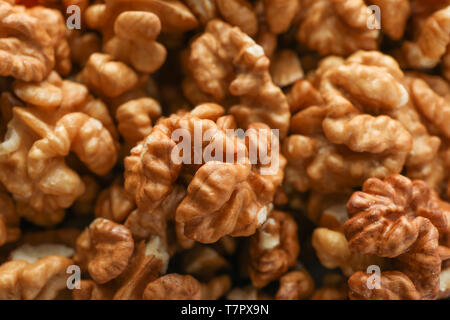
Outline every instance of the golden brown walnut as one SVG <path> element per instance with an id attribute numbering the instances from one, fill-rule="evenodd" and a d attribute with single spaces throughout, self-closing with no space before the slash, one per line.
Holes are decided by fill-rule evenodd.
<path id="1" fill-rule="evenodd" d="M 125 141 L 133 146 L 138 142 L 146 137 L 151 133 L 152 125 L 160 117 L 162 112 L 160 104 L 155 100 L 151 98 L 141 98 L 137 99 L 131 100 L 121 105 L 116 111 L 116 119 L 118 123 L 118 129 L 122 136 L 124 137 Z"/>
<path id="2" fill-rule="evenodd" d="M 305 269 L 288 272 L 280 278 L 280 286 L 276 294 L 276 300 L 300 300 L 307 299 L 314 291 L 315 286 L 313 280 L 309 274 Z"/>
<path id="3" fill-rule="evenodd" d="M 186 193 L 185 188 L 179 185 L 176 185 L 159 206 L 153 210 L 146 210 L 136 209 L 131 212 L 125 222 L 125 226 L 132 232 L 134 239 L 147 239 L 151 236 L 155 236 L 160 242 L 159 246 L 172 253 L 178 244 L 187 249 L 193 245 L 190 240 L 187 240 L 183 234 L 182 226 L 178 226 L 175 222 L 175 216 L 176 208 L 182 200 Z"/>
<path id="4" fill-rule="evenodd" d="M 263 48 L 258 45 L 237 27 L 233 27 L 219 20 L 214 20 L 209 22 L 204 33 L 192 42 L 190 57 L 190 69 L 198 87 L 217 102 L 221 103 L 236 97 L 240 99 L 236 105 L 230 100 L 230 113 L 234 115 L 240 127 L 247 128 L 251 122 L 262 122 L 268 124 L 271 128 L 280 130 L 281 139 L 286 135 L 289 124 L 289 110 L 286 98 L 280 88 L 274 85 L 269 73 L 269 59 L 265 56 Z"/>
<path id="5" fill-rule="evenodd" d="M 5 192 L 0 184 L 0 246 L 4 245 L 4 244 L 16 241 L 20 238 L 21 234 L 21 230 L 19 226 L 20 221 L 20 217 L 16 210 L 15 203 L 11 198 L 6 191 Z"/>
<path id="6" fill-rule="evenodd" d="M 38 18 L 28 13 L 25 7 L 13 5 L 5 1 L 0 1 L 0 33 L 1 35 L 0 42 L 2 62 L 0 65 L 0 76 L 11 76 L 18 79 L 26 81 L 41 81 L 45 79 L 55 65 L 55 58 L 54 41 L 47 32 L 45 25 L 41 24 Z"/>
<path id="7" fill-rule="evenodd" d="M 144 291 L 143 296 L 144 300 L 200 300 L 202 297 L 202 289 L 200 283 L 196 279 L 189 275 L 171 274 L 167 274 L 148 284 Z"/>
<path id="8" fill-rule="evenodd" d="M 102 218 L 96 218 L 90 225 L 77 239 L 76 250 L 74 260 L 83 270 L 88 270 L 90 275 L 96 283 L 102 284 L 116 278 L 123 273 L 127 266 L 134 249 L 134 242 L 130 231 L 124 226 Z"/>
<path id="9" fill-rule="evenodd" d="M 265 220 L 276 189 L 283 177 L 284 159 L 280 156 L 279 163 L 271 163 L 275 166 L 273 174 L 262 175 L 265 165 L 260 164 L 261 159 L 254 159 L 256 164 L 252 166 L 246 154 L 251 144 L 253 149 L 265 147 L 264 140 L 260 139 L 262 144 L 253 136 L 245 141 L 235 136 L 228 136 L 213 120 L 201 119 L 194 116 L 209 117 L 213 114 L 209 110 L 218 106 L 209 105 L 206 109 L 204 105 L 196 108 L 190 113 L 176 114 L 161 120 L 153 127 L 151 134 L 132 149 L 130 156 L 125 159 L 125 189 L 134 195 L 138 208 L 137 212 L 142 218 L 132 214 L 129 219 L 134 218 L 161 221 L 165 211 L 164 206 L 170 208 L 173 201 L 164 202 L 172 193 L 176 185 L 175 181 L 180 175 L 182 169 L 195 170 L 184 197 L 176 210 L 175 220 L 178 230 L 190 239 L 205 243 L 213 243 L 225 235 L 240 236 L 251 235 Z M 192 142 L 188 142 L 187 150 L 184 150 L 183 159 L 175 159 L 172 155 L 173 151 L 179 152 L 178 145 L 172 138 L 172 133 L 177 129 L 182 129 L 193 138 L 194 128 L 211 133 L 212 140 L 203 143 L 202 153 L 209 152 L 218 145 L 233 146 L 232 150 L 224 148 L 211 159 L 194 158 L 184 159 L 194 152 Z M 267 133 L 266 138 L 272 137 L 275 144 L 270 146 L 277 153 L 277 142 L 266 125 L 255 125 L 255 133 L 259 129 Z M 185 164 L 185 160 L 192 162 L 199 161 L 200 168 Z M 229 159 L 234 159 L 230 164 Z"/>
<path id="10" fill-rule="evenodd" d="M 441 96 L 437 93 L 423 80 L 419 79 L 412 80 L 411 89 L 412 97 L 416 107 L 419 111 L 434 127 L 438 129 L 440 135 L 447 139 L 450 139 L 450 130 L 447 124 L 450 120 L 450 101 Z"/>
<path id="11" fill-rule="evenodd" d="M 95 216 L 100 217 L 116 222 L 120 223 L 124 221 L 135 208 L 135 204 L 132 198 L 128 195 L 124 189 L 123 184 L 123 179 L 119 177 L 115 179 L 111 186 L 101 192 L 98 196 L 96 200 L 95 207 Z"/>
<path id="12" fill-rule="evenodd" d="M 93 53 L 90 57 L 80 75 L 80 80 L 88 86 L 92 91 L 97 92 L 107 97 L 113 98 L 117 97 L 136 86 L 138 82 L 138 76 L 134 70 L 129 67 L 124 63 L 114 60 L 114 57 L 108 54 L 98 53 Z"/>
<path id="13" fill-rule="evenodd" d="M 281 87 L 289 86 L 294 83 L 299 79 L 303 78 L 303 71 L 300 60 L 295 52 L 291 50 L 282 50 L 277 52 L 271 60 L 270 71 L 273 81 L 277 85 Z"/>
<path id="14" fill-rule="evenodd" d="M 0 266 L 0 299 L 5 300 L 18 300 L 22 299 L 27 300 L 50 300 L 55 299 L 59 292 L 66 287 L 67 277 L 66 269 L 73 264 L 72 260 L 64 257 L 52 255 L 40 259 L 34 263 L 30 263 L 24 260 L 17 260 L 6 262 Z"/>
<path id="15" fill-rule="evenodd" d="M 382 268 L 385 264 L 382 258 L 375 255 L 371 255 L 359 254 L 360 253 L 350 251 L 346 237 L 340 232 L 334 231 L 324 228 L 316 228 L 313 233 L 312 238 L 312 245 L 322 265 L 329 269 L 333 269 L 339 267 L 342 271 L 344 275 L 349 276 L 359 270 L 365 270 L 372 265 L 376 265 Z"/>
<path id="16" fill-rule="evenodd" d="M 184 32 L 193 29 L 198 26 L 198 21 L 186 6 L 179 1 L 175 0 L 159 0 L 141 1 L 135 0 L 129 1 L 125 0 L 114 0 L 103 3 L 93 4 L 87 8 L 85 15 L 87 25 L 91 28 L 100 30 L 103 34 L 104 38 L 108 39 L 113 35 L 116 18 L 122 13 L 132 11 L 145 12 L 149 12 L 157 15 L 161 22 L 163 32 Z"/>
<path id="17" fill-rule="evenodd" d="M 217 10 L 216 1 L 214 0 L 184 0 L 184 1 L 189 8 L 203 25 L 215 18 L 217 18 L 217 14 L 218 14 Z"/>
<path id="18" fill-rule="evenodd" d="M 291 184 L 299 191 L 313 190 L 324 193 L 342 192 L 351 188 L 359 186 L 368 178 L 373 177 L 383 178 L 401 171 L 413 147 L 413 138 L 401 120 L 390 116 L 409 102 L 408 92 L 401 82 L 403 74 L 394 60 L 376 52 L 359 51 L 344 61 L 327 57 L 316 72 L 313 81 L 320 89 L 324 104 L 319 106 L 314 105 L 302 110 L 292 117 L 291 124 L 292 134 L 284 142 L 284 152 L 289 164 L 286 172 L 287 182 Z"/>
<path id="19" fill-rule="evenodd" d="M 137 245 L 135 253 L 131 259 L 126 271 L 122 274 L 118 280 L 121 285 L 114 295 L 114 300 L 138 300 L 142 299 L 144 290 L 149 283 L 157 279 L 159 275 L 165 272 L 167 267 L 167 261 L 163 261 L 158 253 L 154 251 L 151 241 L 147 242 L 142 241 Z"/>
<path id="20" fill-rule="evenodd" d="M 95 174 L 104 175 L 115 165 L 117 156 L 114 125 L 106 107 L 100 100 L 95 100 L 84 86 L 67 80 L 63 80 L 53 71 L 45 82 L 37 83 L 30 83 L 19 81 L 14 82 L 14 93 L 28 104 L 26 108 L 18 107 L 13 108 L 13 118 L 9 123 L 5 139 L 0 145 L 0 180 L 18 202 L 20 214 L 35 224 L 49 226 L 60 222 L 64 216 L 64 210 L 85 192 L 85 186 L 77 172 L 68 167 L 64 161 L 71 151 Z"/>
<path id="21" fill-rule="evenodd" d="M 421 27 L 421 30 L 414 42 L 405 41 L 402 49 L 407 65 L 414 68 L 432 68 L 436 66 L 447 51 L 447 47 L 450 42 L 450 21 L 449 17 L 450 7 L 448 6 L 435 12 L 429 16 Z"/>
<path id="22" fill-rule="evenodd" d="M 410 16 L 411 10 L 411 5 L 409 0 L 369 0 L 368 3 L 378 6 L 380 10 L 381 26 L 383 32 L 387 34 L 391 38 L 395 40 L 401 39 L 403 35 L 405 30 L 406 24 Z"/>
<path id="23" fill-rule="evenodd" d="M 136 71 L 144 73 L 152 73 L 161 67 L 165 60 L 167 54 L 165 47 L 155 40 L 161 30 L 161 24 L 158 16 L 150 12 L 132 11 L 127 11 L 120 14 L 116 19 L 114 25 L 115 36 L 105 42 L 103 48 L 105 52 L 111 55 L 116 59 L 132 66 Z"/>
<path id="24" fill-rule="evenodd" d="M 297 13 L 300 8 L 300 1 L 296 0 L 264 0 L 264 15 L 271 32 L 278 34 L 283 33 L 287 31 L 291 25 Z"/>
<path id="25" fill-rule="evenodd" d="M 371 12 L 363 0 L 353 0 L 349 1 L 335 0 L 302 0 L 300 6 L 300 25 L 298 31 L 297 37 L 300 42 L 305 44 L 311 49 L 318 51 L 320 55 L 324 55 L 333 54 L 345 56 L 359 50 L 373 50 L 377 48 L 377 39 L 379 35 L 379 30 L 375 29 L 370 30 L 367 26 L 368 21 L 372 21 Z"/>
<path id="26" fill-rule="evenodd" d="M 306 80 L 298 80 L 290 89 L 288 92 L 287 97 L 290 109 L 293 114 L 304 108 L 311 106 L 321 106 L 323 103 L 322 95 L 321 97 L 319 90 L 316 89 L 310 81 Z M 296 124 L 292 117 L 291 119 L 291 130 L 296 131 L 296 128 L 292 126 Z"/>
<path id="27" fill-rule="evenodd" d="M 251 239 L 250 250 L 249 254 L 250 258 L 249 265 L 249 271 L 253 286 L 257 288 L 263 287 L 273 280 L 278 278 L 296 263 L 300 249 L 297 232 L 297 225 L 292 217 L 288 214 L 281 211 L 272 211 L 267 220 Z"/>
<path id="28" fill-rule="evenodd" d="M 44 28 L 50 38 L 52 46 L 54 47 L 55 63 L 55 68 L 58 73 L 62 75 L 67 75 L 71 70 L 72 66 L 70 58 L 70 47 L 66 35 L 66 29 L 67 31 L 66 23 L 62 14 L 57 10 L 36 6 L 27 10 L 27 12 L 30 16 L 35 17 Z"/>
<path id="29" fill-rule="evenodd" d="M 258 31 L 258 22 L 256 14 L 254 9 L 251 3 L 247 0 L 216 0 L 216 5 L 219 12 L 225 21 L 232 25 L 232 26 L 236 26 L 245 33 L 252 37 L 256 35 Z"/>
<path id="30" fill-rule="evenodd" d="M 355 192 L 347 203 L 347 208 L 350 218 L 345 225 L 345 233 L 351 250 L 363 254 L 374 254 L 382 257 L 395 258 L 396 269 L 402 273 L 402 277 L 396 277 L 379 290 L 388 290 L 392 286 L 396 286 L 396 281 L 413 283 L 414 287 L 405 284 L 409 292 L 413 289 L 418 292 L 421 299 L 434 299 L 438 293 L 439 287 L 439 274 L 441 270 L 441 259 L 439 253 L 439 237 L 447 241 L 450 219 L 450 205 L 440 199 L 436 193 L 422 181 L 418 180 L 413 181 L 400 175 L 393 175 L 383 181 L 375 178 L 368 179 L 364 184 L 362 191 Z M 370 297 L 369 293 L 353 286 L 352 290 L 359 292 L 366 298 Z"/>

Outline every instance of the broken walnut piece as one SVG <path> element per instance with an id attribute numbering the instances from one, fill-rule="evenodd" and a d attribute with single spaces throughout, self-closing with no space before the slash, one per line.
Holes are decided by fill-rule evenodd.
<path id="1" fill-rule="evenodd" d="M 249 272 L 252 283 L 257 289 L 265 286 L 271 281 L 276 279 L 288 270 L 291 266 L 295 265 L 300 250 L 297 232 L 297 225 L 294 220 L 289 214 L 279 211 L 272 211 L 269 215 L 267 220 L 258 230 L 256 234 L 251 237 L 250 250 Z"/>
<path id="2" fill-rule="evenodd" d="M 59 292 L 66 288 L 67 276 L 66 269 L 73 264 L 72 260 L 64 257 L 52 255 L 40 259 L 34 263 L 30 263 L 24 260 L 15 260 L 4 263 L 0 267 L 0 298 L 8 300 L 17 300 L 21 299 L 30 300 L 50 300 L 55 299 Z"/>
<path id="3" fill-rule="evenodd" d="M 97 198 L 95 205 L 95 216 L 107 219 L 116 222 L 120 223 L 124 221 L 135 208 L 135 204 L 133 200 L 126 192 L 123 186 L 123 180 L 121 177 L 117 177 L 109 187 L 100 192 Z"/>
<path id="4" fill-rule="evenodd" d="M 116 278 L 123 273 L 127 266 L 134 249 L 134 242 L 130 231 L 124 226 L 103 218 L 96 218 L 90 225 L 77 239 L 76 250 L 74 261 L 84 270 L 88 270 L 91 277 L 97 284 L 102 284 Z"/>
<path id="5" fill-rule="evenodd" d="M 368 266 L 375 265 L 380 266 L 382 269 L 385 264 L 382 258 L 372 255 L 360 254 L 356 252 L 350 251 L 347 241 L 344 234 L 340 232 L 334 231 L 324 228 L 316 228 L 313 233 L 312 238 L 312 245 L 322 265 L 329 269 L 333 269 L 339 267 L 342 271 L 344 275 L 349 276 L 360 270 L 366 270 Z"/>
<path id="6" fill-rule="evenodd" d="M 144 300 L 198 300 L 202 299 L 202 288 L 200 283 L 196 279 L 189 275 L 183 275 L 172 273 L 163 276 L 149 283 L 145 289 L 143 295 Z"/>

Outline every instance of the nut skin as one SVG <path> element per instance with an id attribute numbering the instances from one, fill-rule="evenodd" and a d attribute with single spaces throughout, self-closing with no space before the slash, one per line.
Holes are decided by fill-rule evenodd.
<path id="1" fill-rule="evenodd" d="M 312 96 L 305 101 L 293 102 L 293 107 L 301 110 L 291 118 L 291 134 L 283 142 L 283 153 L 289 162 L 286 171 L 286 182 L 302 193 L 310 189 L 322 193 L 346 193 L 351 188 L 359 186 L 368 178 L 373 177 L 385 178 L 391 174 L 399 173 L 411 156 L 419 157 L 424 152 L 415 141 L 425 141 L 424 136 L 426 132 L 424 126 L 421 133 L 411 132 L 421 120 L 417 114 L 415 123 L 405 123 L 412 118 L 405 115 L 411 109 L 405 110 L 409 100 L 409 94 L 403 83 L 403 74 L 395 60 L 375 51 L 358 51 L 345 60 L 331 57 L 323 59 L 308 85 L 300 83 L 299 91 L 308 93 Z M 439 141 L 435 138 L 428 140 L 434 148 L 431 152 L 437 152 Z M 321 105 L 304 105 L 311 103 L 321 103 L 317 96 L 319 92 L 322 99 Z M 315 85 L 318 89 L 312 90 L 311 85 Z M 357 78 L 358 85 L 354 85 Z"/>

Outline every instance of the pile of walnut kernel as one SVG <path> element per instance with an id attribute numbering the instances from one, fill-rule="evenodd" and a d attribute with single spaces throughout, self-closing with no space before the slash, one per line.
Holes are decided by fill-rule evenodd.
<path id="1" fill-rule="evenodd" d="M 0 0 L 0 299 L 445 299 L 450 297 L 450 0 L 38 0 L 32 1 Z M 251 147 L 262 148 L 265 142 L 250 135 L 247 140 L 224 133 L 229 129 L 279 129 L 272 151 L 279 160 L 273 174 L 263 175 L 264 160 L 231 163 L 212 161 L 195 164 L 177 164 L 169 157 L 176 144 L 170 133 L 181 128 L 192 133 L 195 125 L 214 132 L 214 139 L 232 144 L 246 155 Z M 79 7 L 81 28 L 68 28 L 68 6 Z M 372 6 L 377 6 L 381 19 L 379 28 L 373 26 Z"/>

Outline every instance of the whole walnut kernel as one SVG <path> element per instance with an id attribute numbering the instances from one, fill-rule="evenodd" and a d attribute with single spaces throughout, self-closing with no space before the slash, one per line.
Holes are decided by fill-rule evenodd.
<path id="1" fill-rule="evenodd" d="M 116 278 L 123 273 L 127 266 L 134 249 L 134 242 L 130 231 L 124 226 L 102 218 L 96 218 L 90 225 L 77 239 L 76 250 L 74 261 L 83 269 L 87 269 L 90 275 L 96 283 L 102 284 Z"/>
<path id="2" fill-rule="evenodd" d="M 54 71 L 45 81 L 38 84 L 18 81 L 14 83 L 14 92 L 29 105 L 25 107 L 13 107 L 13 117 L 9 124 L 5 140 L 0 145 L 0 180 L 18 202 L 20 214 L 29 220 L 39 225 L 49 226 L 60 222 L 64 216 L 64 209 L 72 205 L 75 200 L 84 194 L 85 186 L 78 173 L 69 167 L 64 161 L 71 151 L 93 172 L 100 175 L 106 174 L 116 163 L 117 155 L 114 126 L 105 105 L 93 98 L 84 86 L 71 81 L 63 80 Z"/>
<path id="3" fill-rule="evenodd" d="M 55 64 L 55 53 L 53 41 L 47 31 L 44 24 L 43 26 L 37 18 L 28 13 L 25 7 L 13 5 L 5 1 L 0 1 L 0 38 L 2 62 L 0 66 L 0 76 L 9 76 L 26 81 L 42 81 L 50 72 Z"/>
<path id="4" fill-rule="evenodd" d="M 268 159 L 258 159 L 253 167 L 246 155 L 251 143 L 253 150 L 265 142 L 261 139 L 244 139 L 228 135 L 211 120 L 196 118 L 194 114 L 210 117 L 211 113 L 196 108 L 190 113 L 178 114 L 162 119 L 154 126 L 150 135 L 131 150 L 131 155 L 125 159 L 125 189 L 134 195 L 138 209 L 137 213 L 149 221 L 153 218 L 161 220 L 158 216 L 165 212 L 156 211 L 172 192 L 177 184 L 175 182 L 183 170 L 193 170 L 185 195 L 180 204 L 176 206 L 175 222 L 177 229 L 190 239 L 204 243 L 213 243 L 225 235 L 240 236 L 251 235 L 264 222 L 277 187 L 281 183 L 283 176 L 284 159 L 280 156 L 280 161 L 276 164 L 274 175 L 262 175 L 264 166 L 260 163 Z M 193 137 L 194 128 L 211 133 L 212 141 L 202 143 L 202 152 L 211 151 L 212 143 L 233 146 L 232 151 L 221 148 L 223 154 L 216 154 L 213 159 L 223 158 L 205 163 L 201 158 L 200 166 L 181 163 L 176 163 L 171 155 L 177 144 L 171 136 L 175 129 L 182 129 Z M 255 127 L 270 132 L 269 127 L 261 124 Z M 187 153 L 193 153 L 193 144 L 189 143 Z M 131 214 L 130 219 L 138 218 L 137 214 Z M 277 145 L 271 145 L 275 153 Z M 234 159 L 232 163 L 226 161 L 226 159 Z M 272 137 L 269 132 L 267 138 Z"/>
<path id="5" fill-rule="evenodd" d="M 374 177 L 384 178 L 392 174 L 401 172 L 405 163 L 410 164 L 425 163 L 423 154 L 431 155 L 438 150 L 439 140 L 430 138 L 418 115 L 414 118 L 410 116 L 412 107 L 409 103 L 409 94 L 403 83 L 403 74 L 398 65 L 392 58 L 377 52 L 359 51 L 345 60 L 332 58 L 324 59 L 311 82 L 318 87 L 323 101 L 323 105 L 312 105 L 293 116 L 291 120 L 291 134 L 284 142 L 284 153 L 288 161 L 286 181 L 300 191 L 311 189 L 323 193 L 332 193 L 341 192 L 361 185 L 367 178 Z M 418 132 L 419 124 L 422 131 Z"/>
<path id="6" fill-rule="evenodd" d="M 155 41 L 161 29 L 161 24 L 158 16 L 150 12 L 132 11 L 127 11 L 120 14 L 116 19 L 114 25 L 115 36 L 108 40 L 104 45 L 104 51 L 115 58 L 132 66 L 136 71 L 144 73 L 152 73 L 161 67 L 165 60 L 167 54 L 164 46 Z"/>
<path id="7" fill-rule="evenodd" d="M 135 71 L 129 67 L 124 63 L 118 61 L 114 61 L 114 57 L 108 54 L 99 53 L 95 53 L 90 56 L 80 76 L 80 80 L 87 85 L 90 89 L 103 95 L 112 98 L 117 97 L 136 86 L 138 82 L 138 77 Z"/>
<path id="8" fill-rule="evenodd" d="M 265 55 L 263 49 L 237 27 L 233 27 L 219 20 L 213 20 L 207 24 L 205 32 L 191 44 L 190 63 L 190 69 L 198 87 L 205 93 L 212 97 L 217 102 L 222 103 L 235 97 L 239 97 L 239 102 L 233 105 L 230 100 L 230 113 L 234 115 L 239 125 L 246 129 L 251 122 L 262 122 L 268 124 L 271 128 L 280 130 L 281 139 L 286 135 L 289 124 L 289 111 L 286 98 L 280 88 L 274 85 L 269 73 L 269 59 Z"/>
<path id="9" fill-rule="evenodd" d="M 397 286 L 397 281 L 404 283 L 409 292 L 412 290 L 419 293 L 421 299 L 432 299 L 437 296 L 439 288 L 439 275 L 441 268 L 441 260 L 439 254 L 439 237 L 445 239 L 449 229 L 449 204 L 439 199 L 436 193 L 423 182 L 419 180 L 412 181 L 405 177 L 398 175 L 393 175 L 383 181 L 373 178 L 366 181 L 363 186 L 363 190 L 354 193 L 346 205 L 350 218 L 345 225 L 345 232 L 351 250 L 364 254 L 373 254 L 383 257 L 395 258 L 396 269 L 402 273 L 400 277 L 389 278 L 394 280 L 386 282 L 387 287 L 382 287 L 378 293 L 369 293 L 353 286 L 352 290 L 362 293 L 365 298 L 369 299 L 372 294 L 378 295 Z M 413 283 L 413 288 L 405 283 Z M 404 280 L 405 276 L 408 281 Z"/>
<path id="10" fill-rule="evenodd" d="M 116 112 L 116 119 L 118 123 L 118 130 L 125 139 L 127 143 L 134 145 L 141 140 L 150 134 L 152 128 L 152 124 L 160 117 L 162 112 L 161 107 L 157 101 L 151 98 L 142 98 L 131 100 L 119 106 Z"/>
<path id="11" fill-rule="evenodd" d="M 376 29 L 371 30 L 365 26 L 368 20 L 370 22 L 370 11 L 363 0 L 353 0 L 349 1 L 333 0 L 302 0 L 300 6 L 300 25 L 298 31 L 297 37 L 300 42 L 305 44 L 311 49 L 318 51 L 320 55 L 336 54 L 344 56 L 352 53 L 360 49 L 367 50 L 373 50 L 377 48 L 377 39 L 380 31 Z"/>
<path id="12" fill-rule="evenodd" d="M 148 284 L 144 291 L 143 296 L 144 300 L 200 300 L 202 297 L 202 289 L 200 283 L 196 279 L 189 275 L 172 274 L 168 274 L 163 276 Z"/>
<path id="13" fill-rule="evenodd" d="M 276 279 L 288 270 L 291 266 L 295 265 L 300 249 L 297 232 L 297 225 L 294 220 L 289 214 L 279 211 L 272 211 L 263 225 L 251 239 L 249 257 L 249 271 L 253 286 L 260 288 L 265 286 L 271 281 Z"/>

